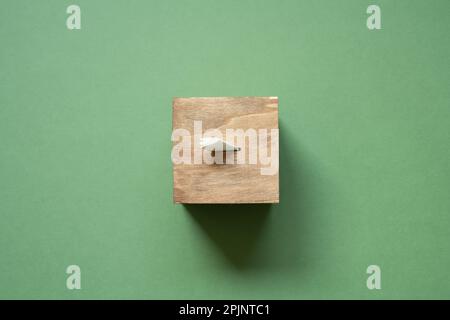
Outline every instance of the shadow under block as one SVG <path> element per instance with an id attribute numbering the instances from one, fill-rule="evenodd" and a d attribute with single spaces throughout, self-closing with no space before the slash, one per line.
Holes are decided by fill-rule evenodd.
<path id="1" fill-rule="evenodd" d="M 250 139 L 245 137 L 245 163 L 237 165 L 237 161 L 231 164 L 207 164 L 203 162 L 201 164 L 185 163 L 177 164 L 173 162 L 173 198 L 175 203 L 279 203 L 279 185 L 278 152 L 279 148 L 278 133 L 278 97 L 224 97 L 210 98 L 173 98 L 173 129 L 187 129 L 192 137 L 191 142 L 191 159 L 194 159 L 194 148 L 199 152 L 203 152 L 200 146 L 195 143 L 194 132 L 194 122 L 201 121 L 202 127 L 201 135 L 210 129 L 218 129 L 225 138 L 226 129 L 241 129 L 245 132 L 249 129 L 253 129 L 257 132 L 261 129 L 267 129 L 267 148 L 268 156 L 276 160 L 277 165 L 275 174 L 261 175 L 261 168 L 268 168 L 267 163 L 261 164 L 258 138 L 257 163 L 249 164 L 249 147 L 255 148 L 255 144 L 250 144 Z M 173 146 L 177 145 L 182 139 L 173 140 Z M 276 129 L 277 135 L 271 135 L 271 129 Z"/>

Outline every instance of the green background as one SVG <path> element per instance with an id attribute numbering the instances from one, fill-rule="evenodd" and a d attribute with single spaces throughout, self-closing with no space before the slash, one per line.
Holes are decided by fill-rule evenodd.
<path id="1" fill-rule="evenodd" d="M 310 298 L 450 298 L 450 170 L 449 166 L 450 86 L 450 44 L 448 40 L 450 1 L 329 1 L 250 1 L 246 0 L 208 1 L 27 1 L 7 0 L 0 3 L 0 298 L 273 298 L 299 299 Z M 185 206 L 172 204 L 171 131 L 171 104 L 173 96 L 280 96 L 280 204 L 271 206 Z M 65 268 L 73 263 L 82 267 L 82 290 L 67 290 Z M 381 6 L 382 30 L 369 31 L 366 25 L 366 9 L 371 3 Z M 75 3 L 81 7 L 82 30 L 66 29 L 66 6 Z M 368 290 L 366 268 L 373 263 L 382 269 L 382 290 Z"/>

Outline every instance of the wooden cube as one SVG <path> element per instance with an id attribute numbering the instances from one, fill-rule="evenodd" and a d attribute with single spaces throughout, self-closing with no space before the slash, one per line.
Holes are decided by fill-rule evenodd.
<path id="1" fill-rule="evenodd" d="M 175 203 L 279 203 L 279 173 L 278 166 L 279 160 L 278 121 L 278 97 L 209 97 L 207 98 L 173 98 L 173 132 L 172 136 L 173 146 L 172 152 L 173 170 L 173 198 Z M 234 153 L 234 163 L 227 163 L 226 157 L 228 153 L 224 153 L 223 164 L 218 159 L 222 156 L 219 152 L 211 153 L 218 163 L 204 163 L 203 158 L 201 163 L 194 163 L 195 156 L 201 154 L 207 159 L 207 152 L 198 144 L 199 132 L 203 135 L 209 129 L 217 129 L 223 136 L 227 136 L 227 129 L 237 131 L 241 129 L 250 135 L 244 136 L 243 149 Z M 175 135 L 178 131 L 190 134 L 190 150 L 184 149 L 180 152 L 180 143 L 183 138 L 189 138 Z M 237 163 L 238 152 L 245 152 L 245 163 Z M 174 154 L 183 156 L 185 161 L 174 161 Z M 253 131 L 258 133 L 256 144 L 250 137 Z M 257 163 L 252 163 L 250 153 L 257 154 Z M 267 131 L 266 140 L 259 133 Z M 266 159 L 263 152 L 266 147 Z M 201 123 L 201 131 L 197 129 Z M 269 165 L 267 158 L 271 159 Z"/>

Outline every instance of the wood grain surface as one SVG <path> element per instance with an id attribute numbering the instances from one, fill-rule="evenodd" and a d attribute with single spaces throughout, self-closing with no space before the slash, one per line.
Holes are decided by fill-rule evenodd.
<path id="1" fill-rule="evenodd" d="M 273 175 L 262 175 L 260 169 L 268 165 L 261 165 L 259 159 L 257 164 L 231 164 L 173 164 L 173 198 L 175 203 L 279 203 L 279 170 Z M 271 139 L 277 139 L 273 141 L 278 147 L 278 137 L 270 136 L 270 129 L 278 129 L 278 97 L 213 97 L 209 98 L 173 98 L 173 129 L 184 128 L 194 135 L 194 121 L 202 120 L 203 132 L 208 129 L 219 129 L 225 137 L 225 129 L 268 129 L 269 136 L 267 140 L 269 155 L 271 151 Z M 248 139 L 245 140 L 246 150 L 250 148 Z M 194 143 L 192 138 L 192 160 L 194 152 Z M 278 152 L 275 157 L 278 159 Z"/>

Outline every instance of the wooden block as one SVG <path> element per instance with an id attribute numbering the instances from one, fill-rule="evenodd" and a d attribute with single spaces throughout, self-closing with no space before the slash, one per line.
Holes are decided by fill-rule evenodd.
<path id="1" fill-rule="evenodd" d="M 212 97 L 210 98 L 173 98 L 173 132 L 172 136 L 173 146 L 172 152 L 173 170 L 173 198 L 175 203 L 279 203 L 279 188 L 278 151 L 279 147 L 278 134 L 278 97 Z M 207 129 L 216 129 L 226 138 L 228 129 L 239 130 L 249 134 L 246 138 L 241 151 L 235 151 L 233 163 L 207 163 L 202 159 L 202 163 L 194 163 L 195 155 L 207 155 L 198 143 L 199 132 L 203 135 Z M 175 135 L 176 129 L 185 129 L 190 135 L 191 149 L 180 152 L 180 143 L 183 137 Z M 245 158 L 245 163 L 237 163 L 238 152 L 244 152 Z M 189 161 L 174 161 L 174 154 L 186 156 Z M 249 137 L 252 131 L 258 132 L 257 144 Z M 263 148 L 267 148 L 267 153 L 270 163 L 261 161 L 264 157 Z M 256 163 L 250 161 L 250 152 L 258 155 Z M 259 133 L 267 131 L 266 141 Z M 199 123 L 201 123 L 201 131 L 197 130 Z M 223 155 L 216 152 L 217 159 Z"/>

